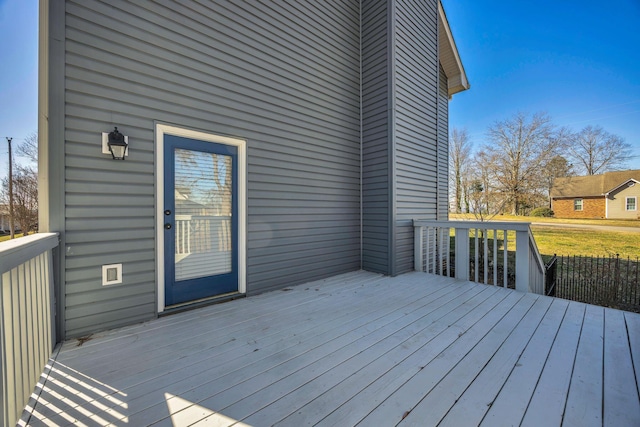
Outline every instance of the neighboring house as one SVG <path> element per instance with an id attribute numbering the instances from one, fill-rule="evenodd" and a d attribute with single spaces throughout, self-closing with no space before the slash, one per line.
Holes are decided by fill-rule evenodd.
<path id="1" fill-rule="evenodd" d="M 60 232 L 57 275 L 58 337 L 67 338 L 146 320 L 196 302 L 262 292 L 361 269 L 393 276 L 413 269 L 413 218 L 447 219 L 448 101 L 452 95 L 469 87 L 442 5 L 436 0 L 359 0 L 270 2 L 213 0 L 176 2 L 92 0 L 41 0 L 40 79 L 40 231 Z M 180 230 L 178 186 L 183 195 L 190 185 L 190 199 L 207 207 L 211 243 L 190 247 Z M 129 138 L 127 160 L 114 160 L 102 151 L 102 135 L 116 128 Z M 189 167 L 179 166 L 180 158 L 191 162 Z"/>
<path id="2" fill-rule="evenodd" d="M 640 170 L 621 171 L 609 172 L 599 175 L 559 178 L 555 180 L 551 191 L 552 207 L 555 216 L 561 218 L 598 218 L 621 219 L 640 219 L 640 211 L 638 204 L 640 197 Z"/>
<path id="3" fill-rule="evenodd" d="M 0 205 L 0 233 L 4 234 L 9 233 L 10 233 L 10 222 L 9 209 L 8 205 Z"/>
<path id="4" fill-rule="evenodd" d="M 10 222 L 9 205 L 0 205 L 0 234 L 10 234 Z M 19 221 L 14 220 L 14 233 L 22 232 L 22 227 Z"/>

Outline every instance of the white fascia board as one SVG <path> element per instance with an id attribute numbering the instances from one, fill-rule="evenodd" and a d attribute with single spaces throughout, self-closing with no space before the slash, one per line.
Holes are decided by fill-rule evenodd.
<path id="1" fill-rule="evenodd" d="M 640 181 L 637 180 L 632 178 L 627 180 L 626 180 L 617 186 L 608 191 L 609 192 L 604 193 L 605 196 L 608 196 L 611 192 L 615 191 L 621 187 L 625 185 L 628 185 L 629 182 L 633 182 L 639 185 Z"/>
<path id="2" fill-rule="evenodd" d="M 438 0 L 438 17 L 440 30 L 439 33 L 439 46 L 441 62 L 448 79 L 448 91 L 449 97 L 456 93 L 469 89 L 470 86 L 452 34 L 442 3 Z"/>

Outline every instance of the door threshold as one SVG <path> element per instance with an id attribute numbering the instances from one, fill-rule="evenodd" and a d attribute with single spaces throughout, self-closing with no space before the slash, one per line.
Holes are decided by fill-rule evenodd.
<path id="1" fill-rule="evenodd" d="M 158 313 L 158 317 L 174 314 L 207 306 L 226 302 L 245 297 L 246 294 L 235 292 L 228 293 L 200 299 L 183 303 L 175 304 L 170 306 L 166 306 L 163 312 Z"/>

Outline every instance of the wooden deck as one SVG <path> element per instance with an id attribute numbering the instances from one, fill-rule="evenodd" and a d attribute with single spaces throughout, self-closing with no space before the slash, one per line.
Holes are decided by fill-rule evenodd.
<path id="1" fill-rule="evenodd" d="M 28 425 L 100 425 L 143 426 L 234 425 L 414 426 L 558 426 L 640 426 L 640 315 L 419 273 L 390 278 L 364 272 L 355 272 L 325 280 L 170 316 L 150 322 L 97 335 L 80 345 L 76 340 L 65 343 L 50 364 L 38 402 L 32 401 Z"/>

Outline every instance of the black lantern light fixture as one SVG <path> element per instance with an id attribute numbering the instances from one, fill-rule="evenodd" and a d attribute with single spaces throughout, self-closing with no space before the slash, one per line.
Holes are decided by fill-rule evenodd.
<path id="1" fill-rule="evenodd" d="M 116 126 L 113 131 L 108 134 L 108 146 L 111 153 L 114 159 L 119 160 L 124 160 L 127 150 L 128 145 L 124 135 L 120 133 Z"/>

